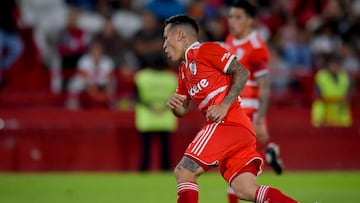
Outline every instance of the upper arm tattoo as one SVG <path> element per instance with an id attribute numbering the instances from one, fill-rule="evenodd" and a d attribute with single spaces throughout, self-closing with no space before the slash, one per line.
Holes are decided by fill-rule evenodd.
<path id="1" fill-rule="evenodd" d="M 180 166 L 188 170 L 193 173 L 196 173 L 198 169 L 199 167 L 200 169 L 200 165 L 198 164 L 194 161 L 188 157 L 184 156 L 177 167 L 181 167 Z"/>
<path id="2" fill-rule="evenodd" d="M 232 104 L 237 98 L 244 87 L 249 76 L 249 72 L 243 65 L 238 62 L 236 58 L 234 58 L 231 62 L 228 69 L 227 74 L 232 75 L 232 78 L 229 92 L 228 93 L 224 99 L 224 102 L 228 104 Z"/>

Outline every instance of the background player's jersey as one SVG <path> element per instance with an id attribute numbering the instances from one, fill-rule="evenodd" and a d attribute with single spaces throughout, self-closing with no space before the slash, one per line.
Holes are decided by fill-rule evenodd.
<path id="1" fill-rule="evenodd" d="M 181 63 L 179 67 L 179 75 L 177 91 L 178 94 L 185 95 L 187 99 L 191 99 L 198 107 L 201 112 L 205 115 L 209 106 L 216 104 L 220 104 L 226 95 L 230 87 L 231 76 L 226 74 L 228 67 L 235 56 L 218 44 L 211 42 L 201 43 L 196 42 L 188 48 L 185 54 L 186 60 Z M 237 123 L 243 119 L 239 118 L 243 113 L 239 114 L 235 119 L 234 109 L 236 111 L 241 110 L 238 102 L 234 102 L 230 108 L 226 117 L 225 120 L 229 121 L 230 120 Z"/>
<path id="2" fill-rule="evenodd" d="M 245 38 L 240 40 L 235 39 L 233 35 L 228 35 L 225 42 L 225 48 L 227 49 L 238 58 L 239 62 L 245 66 L 249 70 L 250 74 L 249 78 L 243 90 L 240 95 L 241 97 L 241 106 L 244 108 L 252 108 L 257 109 L 259 105 L 258 98 L 258 86 L 255 78 L 268 74 L 268 69 L 269 55 L 268 50 L 266 45 L 258 34 L 254 31 Z"/>

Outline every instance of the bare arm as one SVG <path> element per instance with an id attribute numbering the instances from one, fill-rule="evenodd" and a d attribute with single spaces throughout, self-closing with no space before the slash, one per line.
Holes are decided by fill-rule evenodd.
<path id="1" fill-rule="evenodd" d="M 249 76 L 250 75 L 248 70 L 234 58 L 230 64 L 229 68 L 228 69 L 227 74 L 232 75 L 232 79 L 229 92 L 228 93 L 224 99 L 222 103 L 223 104 L 225 104 L 229 106 L 237 99 L 240 94 L 240 93 L 244 87 Z"/>
<path id="2" fill-rule="evenodd" d="M 270 83 L 268 74 L 263 76 L 259 77 L 256 79 L 259 89 L 259 102 L 258 117 L 256 121 L 254 122 L 259 122 L 264 119 L 268 108 L 270 95 Z"/>
<path id="3" fill-rule="evenodd" d="M 226 115 L 229 108 L 233 102 L 237 99 L 240 94 L 240 93 L 244 87 L 249 76 L 249 72 L 243 65 L 238 62 L 236 58 L 234 58 L 231 62 L 228 69 L 227 74 L 232 75 L 232 78 L 229 91 L 220 105 L 215 105 L 211 106 L 208 108 L 207 117 L 208 118 L 216 122 L 220 122 Z"/>

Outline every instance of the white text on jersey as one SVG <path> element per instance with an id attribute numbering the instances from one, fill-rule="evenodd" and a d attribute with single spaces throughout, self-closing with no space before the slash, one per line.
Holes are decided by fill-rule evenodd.
<path id="1" fill-rule="evenodd" d="M 191 87 L 188 91 L 189 95 L 192 97 L 194 96 L 201 91 L 210 84 L 209 83 L 207 80 L 208 79 L 201 79 L 197 84 Z"/>
<path id="2" fill-rule="evenodd" d="M 226 53 L 222 56 L 221 61 L 223 61 L 231 56 L 231 54 L 232 53 L 228 52 Z"/>

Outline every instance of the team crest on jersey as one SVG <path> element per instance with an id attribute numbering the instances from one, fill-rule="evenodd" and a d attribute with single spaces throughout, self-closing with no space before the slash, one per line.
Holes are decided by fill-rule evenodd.
<path id="1" fill-rule="evenodd" d="M 239 48 L 239 49 L 236 50 L 236 56 L 239 60 L 240 59 L 244 56 L 244 50 Z"/>
<path id="2" fill-rule="evenodd" d="M 192 74 L 195 75 L 196 75 L 197 71 L 196 63 L 197 62 L 193 61 L 189 64 L 189 68 Z"/>

